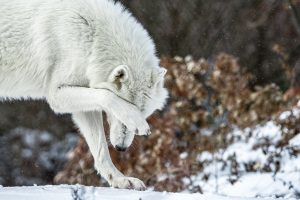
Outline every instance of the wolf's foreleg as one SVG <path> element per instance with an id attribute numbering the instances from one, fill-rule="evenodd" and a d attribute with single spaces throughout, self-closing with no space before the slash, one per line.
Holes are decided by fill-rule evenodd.
<path id="1" fill-rule="evenodd" d="M 101 111 L 89 111 L 87 112 L 79 112 L 73 113 L 73 119 L 80 129 L 85 138 L 87 143 L 94 158 L 95 166 L 99 173 L 108 181 L 111 186 L 119 188 L 128 188 L 132 189 L 143 190 L 146 188 L 143 182 L 138 179 L 131 177 L 127 177 L 122 174 L 114 165 L 111 160 L 104 132 L 102 115 Z"/>
<path id="2" fill-rule="evenodd" d="M 58 88 L 50 90 L 47 97 L 47 101 L 55 112 L 62 113 L 73 113 L 83 111 L 98 111 L 103 110 L 112 114 L 128 128 L 128 129 L 133 131 L 138 130 L 139 133 L 144 134 L 149 134 L 150 131 L 149 126 L 142 114 L 136 106 L 124 100 L 116 95 L 112 92 L 108 90 L 104 89 L 97 89 L 81 87 L 73 86 L 65 86 Z"/>

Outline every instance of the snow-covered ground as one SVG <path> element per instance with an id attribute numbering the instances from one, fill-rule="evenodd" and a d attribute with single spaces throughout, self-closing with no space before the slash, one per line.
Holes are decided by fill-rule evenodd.
<path id="1" fill-rule="evenodd" d="M 232 133 L 228 134 L 234 142 L 225 148 L 213 153 L 209 152 L 204 152 L 199 155 L 198 161 L 203 164 L 203 170 L 196 175 L 191 177 L 184 178 L 183 182 L 191 187 L 199 186 L 205 194 L 207 192 L 238 197 L 268 197 L 288 199 L 299 199 L 300 195 L 300 135 L 299 133 L 289 140 L 288 145 L 279 145 L 285 133 L 280 126 L 273 121 L 269 121 L 263 125 L 259 125 L 253 128 L 240 129 L 236 128 Z M 286 112 L 279 117 L 282 121 L 292 113 Z M 299 117 L 298 109 L 296 114 Z"/>
<path id="2" fill-rule="evenodd" d="M 60 186 L 43 186 L 21 187 L 4 187 L 0 188 L 0 199 L 3 200 L 254 200 L 254 198 L 241 198 L 227 197 L 218 195 L 208 194 L 195 194 L 173 193 L 162 192 L 146 191 L 139 191 L 109 188 L 91 187 L 77 185 L 75 186 L 62 185 Z M 271 198 L 263 198 L 263 200 L 271 200 Z"/>
<path id="3" fill-rule="evenodd" d="M 96 200 L 100 199 L 107 200 L 200 200 L 244 200 L 261 199 L 267 200 L 274 199 L 288 199 L 293 200 L 300 199 L 300 133 L 295 132 L 287 141 L 283 142 L 289 130 L 273 119 L 263 124 L 243 129 L 236 127 L 228 135 L 229 145 L 214 152 L 205 151 L 198 155 L 197 162 L 202 165 L 203 169 L 196 174 L 182 179 L 182 182 L 190 189 L 180 193 L 155 192 L 150 190 L 141 192 L 139 191 L 108 188 L 91 187 L 75 185 L 15 187 L 0 187 L 0 200 Z M 40 165 L 48 169 L 53 167 L 49 160 L 63 160 L 61 154 L 69 149 L 71 145 L 63 145 L 69 143 L 57 143 L 60 145 L 52 145 L 49 141 L 53 140 L 48 133 L 41 133 L 30 130 L 13 129 L 8 139 L 20 138 L 21 148 L 21 156 L 39 161 Z M 300 102 L 298 105 L 291 110 L 283 112 L 279 116 L 279 120 L 284 121 L 291 117 L 300 118 Z M 45 159 L 40 159 L 40 157 L 33 157 L 36 148 L 40 146 L 46 149 L 37 154 L 41 156 Z M 190 192 L 193 187 L 200 187 L 203 194 L 196 193 L 192 194 Z M 184 152 L 179 156 L 182 160 L 187 159 L 188 153 Z M 72 135 L 65 141 L 72 141 L 73 146 L 76 140 Z M 14 173 L 15 177 L 19 178 L 21 175 Z M 0 161 L 4 159 L 3 154 Z M 65 146 L 69 147 L 64 150 Z"/>
<path id="4" fill-rule="evenodd" d="M 265 124 L 250 128 L 243 129 L 235 128 L 228 136 L 232 144 L 213 153 L 209 152 L 203 152 L 199 155 L 197 160 L 203 164 L 203 170 L 196 175 L 182 179 L 183 183 L 192 187 L 199 186 L 204 194 L 190 194 L 187 190 L 183 193 L 172 193 L 148 191 L 142 192 L 130 190 L 124 190 L 109 188 L 86 187 L 81 185 L 71 186 L 66 185 L 56 186 L 9 187 L 0 187 L 0 200 L 61 200 L 92 200 L 103 199 L 112 200 L 116 199 L 135 200 L 153 200 L 151 199 L 170 200 L 197 200 L 212 200 L 269 199 L 299 199 L 300 191 L 300 134 L 297 134 L 289 140 L 287 145 L 283 146 L 276 145 L 282 140 L 285 131 L 280 126 L 273 121 L 270 121 Z M 279 116 L 280 120 L 284 120 L 292 114 L 298 117 L 300 112 L 294 109 L 292 112 L 288 111 Z M 25 137 L 24 141 L 36 141 L 34 140 L 28 140 L 28 136 L 34 136 L 38 135 L 44 138 L 43 134 L 26 133 L 29 131 L 23 131 Z M 182 153 L 180 159 L 186 159 L 188 153 Z M 53 157 L 58 157 L 56 152 Z"/>

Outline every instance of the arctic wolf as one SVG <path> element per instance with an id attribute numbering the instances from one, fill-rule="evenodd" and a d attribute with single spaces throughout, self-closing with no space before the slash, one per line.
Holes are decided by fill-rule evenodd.
<path id="1" fill-rule="evenodd" d="M 0 0 L 0 97 L 7 99 L 45 99 L 56 113 L 72 113 L 74 121 L 80 129 L 88 144 L 95 160 L 95 167 L 98 171 L 113 187 L 124 188 L 131 188 L 140 190 L 145 188 L 143 182 L 135 178 L 125 176 L 115 168 L 110 158 L 103 128 L 102 111 L 107 112 L 110 125 L 110 141 L 117 150 L 124 151 L 131 143 L 135 134 L 141 135 L 150 134 L 149 127 L 145 119 L 155 110 L 163 107 L 167 94 L 163 86 L 164 75 L 167 71 L 160 67 L 156 56 L 153 42 L 141 25 L 118 3 L 108 0 Z"/>

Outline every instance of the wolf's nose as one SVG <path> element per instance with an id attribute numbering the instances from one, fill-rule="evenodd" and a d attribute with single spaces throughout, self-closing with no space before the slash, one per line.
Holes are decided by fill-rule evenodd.
<path id="1" fill-rule="evenodd" d="M 117 151 L 121 151 L 122 152 L 126 151 L 127 148 L 125 147 L 123 147 L 116 145 L 116 147 L 115 147 Z"/>

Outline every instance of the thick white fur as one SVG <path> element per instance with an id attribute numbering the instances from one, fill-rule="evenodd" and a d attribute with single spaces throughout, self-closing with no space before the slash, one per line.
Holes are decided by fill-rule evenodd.
<path id="1" fill-rule="evenodd" d="M 149 134 L 149 127 L 145 119 L 155 110 L 163 107 L 167 94 L 163 86 L 163 77 L 165 70 L 160 68 L 153 43 L 147 32 L 143 28 L 119 3 L 114 3 L 109 0 L 0 0 L 0 97 L 7 99 L 46 99 L 53 110 L 58 113 L 72 113 L 75 122 L 85 137 L 95 160 L 95 166 L 98 171 L 113 187 L 143 189 L 145 185 L 139 180 L 134 178 L 126 177 L 116 169 L 110 158 L 103 129 L 102 109 L 108 114 L 111 141 L 114 146 L 128 147 L 131 143 L 135 133 L 140 135 Z"/>

